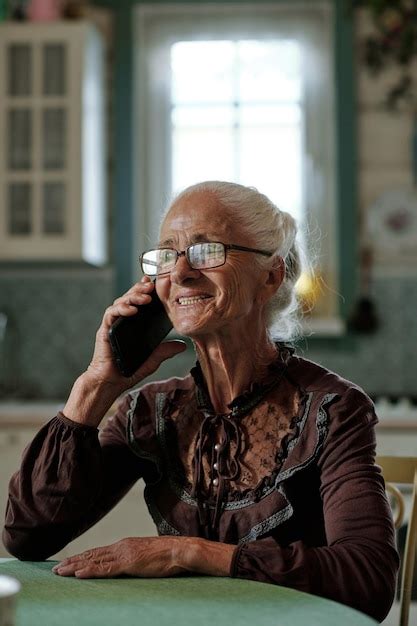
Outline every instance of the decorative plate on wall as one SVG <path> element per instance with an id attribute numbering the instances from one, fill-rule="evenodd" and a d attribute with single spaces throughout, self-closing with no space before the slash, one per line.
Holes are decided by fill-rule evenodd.
<path id="1" fill-rule="evenodd" d="M 374 253 L 374 259 L 379 264 L 393 263 L 397 265 L 409 264 L 411 262 L 417 263 L 417 190 L 412 188 L 398 188 L 385 191 L 370 207 L 368 213 L 368 233 Z"/>

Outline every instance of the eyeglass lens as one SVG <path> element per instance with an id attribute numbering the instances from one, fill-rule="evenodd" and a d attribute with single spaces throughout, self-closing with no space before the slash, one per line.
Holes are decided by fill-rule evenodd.
<path id="1" fill-rule="evenodd" d="M 188 252 L 188 259 L 191 267 L 198 269 L 209 268 L 216 267 L 223 264 L 225 260 L 225 249 L 223 243 L 200 243 L 189 247 Z"/>
<path id="2" fill-rule="evenodd" d="M 225 248 L 222 243 L 204 242 L 189 246 L 186 251 L 188 261 L 192 268 L 197 269 L 204 269 L 217 267 L 225 263 Z M 142 259 L 142 269 L 145 274 L 150 275 L 156 275 L 170 272 L 175 266 L 177 259 L 177 253 L 174 249 L 157 249 L 149 251 L 143 254 Z"/>

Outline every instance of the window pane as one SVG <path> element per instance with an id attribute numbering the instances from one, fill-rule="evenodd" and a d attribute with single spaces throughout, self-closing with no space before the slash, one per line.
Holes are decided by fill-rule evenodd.
<path id="1" fill-rule="evenodd" d="M 302 190 L 300 177 L 301 165 L 300 160 L 299 135 L 294 129 L 266 125 L 262 128 L 250 127 L 243 128 L 241 133 L 240 168 L 240 183 L 257 187 L 282 209 L 291 213 L 296 219 L 300 219 L 301 195 Z"/>
<path id="2" fill-rule="evenodd" d="M 173 104 L 181 103 L 204 102 L 231 102 L 233 98 L 233 84 L 232 75 L 234 70 L 236 50 L 233 41 L 199 41 L 195 42 L 178 42 L 171 47 L 172 99 Z"/>
<path id="3" fill-rule="evenodd" d="M 173 134 L 172 139 L 174 172 L 173 170 L 174 190 L 177 191 L 199 180 L 208 179 L 217 179 L 228 175 L 232 177 L 234 173 L 234 133 L 233 129 L 235 117 L 234 107 L 228 106 L 205 106 L 194 105 L 175 107 L 172 113 Z M 216 149 L 221 145 L 221 153 Z"/>
<path id="4" fill-rule="evenodd" d="M 8 49 L 8 92 L 10 96 L 29 96 L 32 92 L 32 51 L 30 45 L 26 44 L 11 44 Z"/>
<path id="5" fill-rule="evenodd" d="M 273 107 L 253 106 L 249 105 L 240 107 L 240 182 L 257 187 L 282 209 L 288 211 L 297 219 L 301 220 L 302 194 L 301 174 L 302 168 L 302 142 L 300 122 L 301 113 L 298 107 L 280 106 Z"/>
<path id="6" fill-rule="evenodd" d="M 63 183 L 57 182 L 52 183 L 45 183 L 43 187 L 43 232 L 46 234 L 63 234 L 65 230 L 65 187 Z"/>
<path id="7" fill-rule="evenodd" d="M 66 131 L 66 111 L 62 108 L 48 108 L 43 111 L 43 167 L 48 170 L 65 168 Z"/>
<path id="8" fill-rule="evenodd" d="M 242 101 L 257 101 L 261 102 L 282 101 L 295 101 L 301 98 L 301 53 L 299 44 L 291 41 L 240 41 L 238 45 L 239 65 L 238 99 Z"/>
<path id="9" fill-rule="evenodd" d="M 266 125 L 270 125 L 300 127 L 302 119 L 302 114 L 300 106 L 293 104 L 284 104 L 278 103 L 273 105 L 243 104 L 239 109 L 239 122 L 241 126 L 253 126 L 262 128 Z"/>
<path id="10" fill-rule="evenodd" d="M 7 158 L 9 170 L 27 170 L 31 168 L 32 144 L 32 114 L 30 110 L 26 109 L 13 109 L 9 111 L 8 139 Z"/>
<path id="11" fill-rule="evenodd" d="M 66 90 L 66 47 L 62 44 L 46 44 L 43 48 L 43 91 L 44 95 L 64 95 Z"/>
<path id="12" fill-rule="evenodd" d="M 204 127 L 229 127 L 235 123 L 235 111 L 233 106 L 203 106 L 195 105 L 193 106 L 178 106 L 173 109 L 172 114 L 172 123 L 174 128 L 181 129 L 186 129 Z"/>
<path id="13" fill-rule="evenodd" d="M 232 128 L 217 126 L 219 127 L 190 127 L 174 128 L 172 137 L 173 175 L 173 189 L 175 193 L 190 184 L 200 181 L 212 179 L 233 180 L 234 176 L 234 140 Z"/>
<path id="14" fill-rule="evenodd" d="M 302 149 L 303 110 L 300 99 L 302 81 L 300 44 L 289 40 L 260 41 L 254 40 L 229 41 L 209 41 L 180 42 L 172 46 L 172 137 L 172 176 L 174 192 L 198 181 L 212 179 L 229 180 L 257 187 L 282 208 L 290 212 L 298 219 L 302 219 Z M 221 104 L 221 98 L 230 102 Z"/>
<path id="15" fill-rule="evenodd" d="M 31 213 L 32 193 L 32 189 L 30 183 L 11 183 L 8 187 L 8 232 L 12 235 L 30 235 L 32 230 L 32 217 Z"/>
<path id="16" fill-rule="evenodd" d="M 299 44 L 290 40 L 274 41 L 241 40 L 237 41 L 215 41 L 179 42 L 172 47 L 173 72 L 172 81 L 172 160 L 173 192 L 199 181 L 211 179 L 230 180 L 257 187 L 282 208 L 290 212 L 297 219 L 302 220 L 302 160 L 303 150 L 302 137 L 303 119 L 301 98 L 301 57 Z M 230 100 L 229 104 L 219 105 L 221 98 Z"/>

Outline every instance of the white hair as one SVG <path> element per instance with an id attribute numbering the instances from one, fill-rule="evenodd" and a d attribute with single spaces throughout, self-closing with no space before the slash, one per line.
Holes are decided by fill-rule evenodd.
<path id="1" fill-rule="evenodd" d="M 268 303 L 267 310 L 267 323 L 270 334 L 275 340 L 286 341 L 295 339 L 300 333 L 299 305 L 295 289 L 295 284 L 300 276 L 302 268 L 300 243 L 296 241 L 297 225 L 293 217 L 288 213 L 279 209 L 270 199 L 253 187 L 248 187 L 235 183 L 219 181 L 205 181 L 188 187 L 176 196 L 164 215 L 166 215 L 171 207 L 186 197 L 197 193 L 206 192 L 213 194 L 227 211 L 237 219 L 249 235 L 253 237 L 256 246 L 260 249 L 272 252 L 274 256 L 270 258 L 263 257 L 256 255 L 257 263 L 263 267 L 273 267 L 279 257 L 285 261 L 285 275 L 283 281 L 275 294 Z"/>

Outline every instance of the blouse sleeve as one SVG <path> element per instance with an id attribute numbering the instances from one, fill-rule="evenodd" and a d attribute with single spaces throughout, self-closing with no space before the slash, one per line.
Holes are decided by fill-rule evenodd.
<path id="1" fill-rule="evenodd" d="M 286 546 L 280 546 L 276 539 L 270 537 L 242 545 L 236 549 L 231 569 L 232 576 L 279 584 L 332 599 L 353 607 L 382 622 L 390 608 L 394 597 L 398 562 L 391 512 L 386 498 L 383 479 L 379 468 L 374 464 L 375 454 L 375 441 L 374 426 L 377 421 L 371 402 L 359 390 L 353 389 L 330 408 L 331 416 L 328 436 L 318 464 L 321 477 L 321 489 L 327 545 L 323 547 L 308 547 L 301 540 Z"/>
<path id="2" fill-rule="evenodd" d="M 8 551 L 21 560 L 43 560 L 54 554 L 101 519 L 125 494 L 140 477 L 142 473 L 140 461 L 129 448 L 126 442 L 126 414 L 130 399 L 126 397 L 121 403 L 114 417 L 109 419 L 100 436 L 98 429 L 76 423 L 59 414 L 42 428 L 24 452 L 20 469 L 12 477 L 10 482 L 3 541 Z"/>

